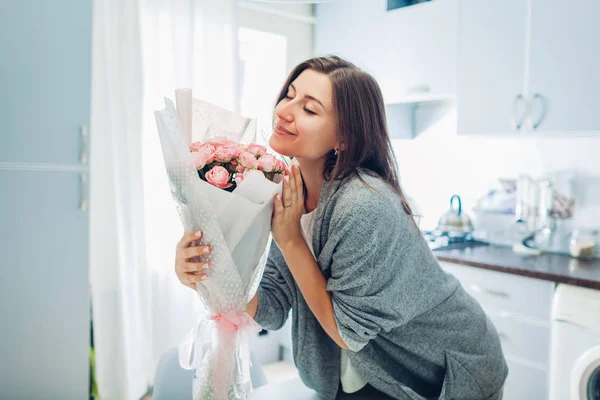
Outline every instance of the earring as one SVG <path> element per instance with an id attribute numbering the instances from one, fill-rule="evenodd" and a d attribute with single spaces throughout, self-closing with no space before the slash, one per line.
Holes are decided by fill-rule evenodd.
<path id="1" fill-rule="evenodd" d="M 334 153 L 336 157 L 338 154 L 338 149 L 334 149 Z"/>

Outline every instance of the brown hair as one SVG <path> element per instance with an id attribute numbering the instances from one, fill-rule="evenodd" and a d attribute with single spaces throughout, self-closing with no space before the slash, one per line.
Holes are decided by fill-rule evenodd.
<path id="1" fill-rule="evenodd" d="M 407 214 L 412 215 L 411 209 L 400 185 L 397 173 L 397 163 L 393 151 L 387 128 L 384 102 L 380 88 L 374 78 L 351 63 L 336 56 L 309 58 L 294 68 L 289 75 L 277 99 L 276 105 L 286 96 L 289 86 L 303 71 L 308 69 L 328 75 L 333 88 L 333 105 L 337 114 L 337 128 L 342 149 L 337 154 L 332 150 L 328 155 L 325 163 L 324 178 L 328 180 L 342 179 L 357 172 L 357 168 L 361 168 L 379 176 L 397 193 Z"/>

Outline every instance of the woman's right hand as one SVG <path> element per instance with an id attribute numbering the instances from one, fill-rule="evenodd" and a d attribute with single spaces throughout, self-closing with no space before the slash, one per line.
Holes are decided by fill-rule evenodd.
<path id="1" fill-rule="evenodd" d="M 183 235 L 176 248 L 175 271 L 178 278 L 182 284 L 196 291 L 196 287 L 195 283 L 206 279 L 207 276 L 205 272 L 210 266 L 208 262 L 202 261 L 202 257 L 210 253 L 210 246 L 198 246 L 197 241 L 203 237 L 201 231 L 193 232 L 195 231 Z"/>

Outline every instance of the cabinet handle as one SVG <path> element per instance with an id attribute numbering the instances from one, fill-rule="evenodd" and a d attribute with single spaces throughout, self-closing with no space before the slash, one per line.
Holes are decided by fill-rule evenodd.
<path id="1" fill-rule="evenodd" d="M 547 106 L 546 101 L 544 97 L 538 93 L 535 93 L 532 97 L 529 103 L 528 121 L 528 125 L 530 129 L 536 130 L 540 125 L 544 119 L 546 115 Z M 542 110 L 540 115 L 535 124 L 532 119 L 533 106 L 536 100 L 538 100 L 542 106 Z"/>
<path id="2" fill-rule="evenodd" d="M 88 162 L 88 133 L 87 126 L 83 125 L 81 126 L 80 127 L 80 132 L 81 136 L 82 150 L 80 156 L 80 163 L 83 164 L 87 164 Z"/>
<path id="3" fill-rule="evenodd" d="M 82 211 L 87 211 L 88 207 L 88 183 L 87 174 L 83 173 L 80 174 L 81 190 L 81 196 L 79 209 Z"/>
<path id="4" fill-rule="evenodd" d="M 505 292 L 492 290 L 483 288 L 480 286 L 476 284 L 470 284 L 470 288 L 474 291 L 480 293 L 484 293 L 498 297 L 509 297 L 508 293 Z"/>
<path id="5" fill-rule="evenodd" d="M 527 109 L 524 115 L 522 115 L 518 120 L 516 116 L 518 112 L 518 107 L 520 102 L 525 100 L 524 96 L 522 94 L 518 94 L 515 99 L 514 101 L 513 110 L 513 115 L 511 121 L 511 123 L 513 130 L 520 130 L 527 115 Z"/>

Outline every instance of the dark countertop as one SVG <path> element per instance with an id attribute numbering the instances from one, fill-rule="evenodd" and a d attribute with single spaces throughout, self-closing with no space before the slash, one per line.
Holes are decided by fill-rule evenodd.
<path id="1" fill-rule="evenodd" d="M 586 260 L 580 260 L 564 255 L 548 253 L 540 255 L 524 255 L 513 252 L 513 248 L 489 245 L 487 246 L 478 246 L 467 248 L 447 250 L 440 249 L 433 251 L 438 260 L 475 267 L 519 275 L 600 290 L 600 259 Z"/>

